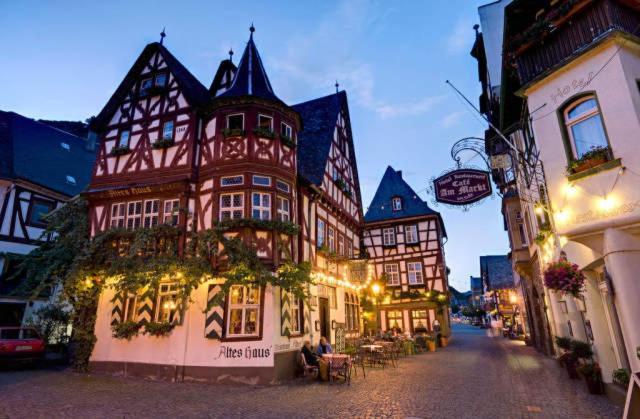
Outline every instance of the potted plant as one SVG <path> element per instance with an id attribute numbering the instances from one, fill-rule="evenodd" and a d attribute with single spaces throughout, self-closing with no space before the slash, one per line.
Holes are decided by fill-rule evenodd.
<path id="1" fill-rule="evenodd" d="M 617 369 L 612 372 L 613 383 L 617 385 L 626 389 L 628 386 L 630 379 L 630 374 L 629 370 L 624 368 L 619 368 L 621 369 Z"/>
<path id="2" fill-rule="evenodd" d="M 435 352 L 436 350 L 436 338 L 432 334 L 428 334 L 426 335 L 425 336 L 425 340 L 427 344 L 427 349 L 428 347 L 429 352 Z"/>
<path id="3" fill-rule="evenodd" d="M 597 362 L 588 362 L 583 364 L 578 367 L 578 371 L 583 378 L 585 379 L 588 389 L 591 394 L 603 394 L 604 392 L 603 384 L 601 376 L 601 369 Z"/>
<path id="4" fill-rule="evenodd" d="M 547 287 L 554 290 L 560 291 L 566 294 L 570 294 L 574 296 L 578 296 L 583 287 L 585 276 L 576 264 L 572 264 L 565 260 L 559 260 L 548 265 L 544 273 L 544 282 Z"/>
<path id="5" fill-rule="evenodd" d="M 234 137 L 240 137 L 245 135 L 245 131 L 242 129 L 232 129 L 226 128 L 222 130 L 222 133 L 225 138 Z"/>
<path id="6" fill-rule="evenodd" d="M 295 143 L 292 138 L 286 135 L 282 134 L 281 133 L 280 138 L 281 144 L 288 147 L 293 148 L 295 147 Z"/>
<path id="7" fill-rule="evenodd" d="M 141 325 L 134 321 L 126 321 L 112 325 L 112 336 L 117 339 L 124 339 L 129 340 L 133 337 L 138 335 Z"/>
<path id="8" fill-rule="evenodd" d="M 150 322 L 145 325 L 145 329 L 144 333 L 153 336 L 157 337 L 161 337 L 168 336 L 171 332 L 175 326 L 175 324 L 168 322 Z"/>
<path id="9" fill-rule="evenodd" d="M 261 127 L 257 127 L 253 129 L 253 133 L 258 137 L 271 139 L 275 138 L 275 133 L 271 130 L 267 128 Z"/>
<path id="10" fill-rule="evenodd" d="M 175 144 L 173 139 L 159 139 L 152 143 L 152 148 L 155 149 L 162 149 L 170 147 L 174 145 Z"/>
<path id="11" fill-rule="evenodd" d="M 110 154 L 113 156 L 118 156 L 126 154 L 130 152 L 130 149 L 128 145 L 124 145 L 120 146 L 117 146 L 113 147 Z"/>
<path id="12" fill-rule="evenodd" d="M 577 159 L 571 160 L 567 168 L 567 172 L 570 174 L 578 173 L 600 165 L 606 163 L 610 158 L 611 153 L 609 148 L 604 146 L 593 146 L 590 150 Z"/>

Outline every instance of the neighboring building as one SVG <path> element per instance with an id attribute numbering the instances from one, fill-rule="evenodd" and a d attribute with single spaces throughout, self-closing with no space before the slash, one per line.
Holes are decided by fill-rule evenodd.
<path id="1" fill-rule="evenodd" d="M 514 331 L 523 332 L 517 334 L 524 334 L 524 326 L 523 319 L 517 305 L 517 291 L 515 287 L 511 262 L 506 255 L 480 256 L 480 266 L 481 278 L 483 283 L 485 298 L 485 309 L 494 320 L 501 320 L 504 326 L 512 326 Z"/>
<path id="2" fill-rule="evenodd" d="M 544 199 L 546 189 L 542 164 L 537 158 L 537 148 L 532 134 L 528 112 L 520 113 L 525 107 L 521 98 L 515 94 L 518 84 L 513 81 L 513 73 L 503 71 L 504 20 L 505 9 L 513 0 L 501 0 L 479 7 L 482 32 L 476 31 L 476 39 L 471 53 L 478 61 L 478 73 L 483 93 L 480 98 L 480 110 L 493 125 L 499 128 L 514 146 L 514 151 L 492 128 L 485 131 L 485 151 L 490 158 L 506 160 L 507 165 L 497 165 L 492 168 L 492 178 L 502 194 L 502 212 L 511 250 L 509 254 L 513 270 L 513 279 L 519 295 L 517 299 L 518 311 L 522 313 L 526 338 L 540 351 L 547 354 L 554 354 L 552 325 L 549 320 L 552 316 L 545 301 L 546 293 L 542 279 L 543 262 L 539 245 L 534 239 L 540 232 L 548 230 L 548 221 L 544 215 L 537 215 L 534 204 Z"/>
<path id="3" fill-rule="evenodd" d="M 470 276 L 471 303 L 471 305 L 478 307 L 484 307 L 484 289 L 483 282 L 481 277 L 476 277 Z"/>
<path id="4" fill-rule="evenodd" d="M 378 308 L 379 329 L 386 330 L 394 328 L 412 332 L 424 329 L 431 330 L 434 320 L 438 320 L 445 334 L 449 333 L 448 311 L 438 310 L 434 303 L 425 301 L 424 293 L 433 290 L 448 294 L 448 281 L 443 246 L 446 233 L 440 214 L 429 207 L 402 178 L 402 173 L 388 166 L 365 216 L 364 245 L 375 268 L 375 277 L 386 290 L 385 294 Z"/>
<path id="5" fill-rule="evenodd" d="M 253 383 L 267 383 L 293 376 L 302 342 L 308 338 L 316 345 L 321 335 L 333 342 L 360 332 L 358 287 L 350 279 L 349 259 L 359 256 L 362 215 L 359 183 L 346 92 L 341 92 L 293 106 L 286 105 L 274 92 L 253 39 L 253 31 L 237 68 L 229 59 L 222 62 L 208 90 L 160 43 L 148 44 L 92 126 L 102 140 L 88 194 L 92 236 L 116 226 L 132 229 L 166 223 L 177 225 L 185 231 L 200 231 L 212 228 L 217 221 L 231 219 L 288 220 L 301 226 L 300 235 L 283 235 L 264 227 L 239 227 L 231 232 L 255 248 L 258 256 L 274 272 L 288 254 L 294 261 L 310 261 L 317 284 L 311 287 L 310 307 L 277 288 L 235 287 L 222 305 L 204 309 L 220 289 L 213 280 L 203 284 L 192 293 L 190 305 L 163 304 L 172 300 L 171 278 L 152 294 L 140 294 L 124 300 L 116 298 L 109 289 L 100 296 L 96 328 L 97 342 L 90 361 L 96 371 L 179 380 L 187 379 Z M 126 342 L 112 337 L 111 327 L 114 323 L 130 320 L 142 322 L 170 319 L 176 326 L 169 336 L 161 339 L 140 335 Z"/>
<path id="6" fill-rule="evenodd" d="M 22 278 L 14 276 L 15 270 L 23 255 L 36 248 L 46 237 L 42 237 L 46 224 L 42 217 L 82 191 L 89 183 L 95 152 L 86 140 L 53 127 L 15 113 L 0 111 L 0 326 L 19 326 L 31 317 L 32 313 L 56 295 L 56 289 L 46 289 L 32 300 L 33 295 L 24 295 L 19 286 Z"/>
<path id="7" fill-rule="evenodd" d="M 611 383 L 613 369 L 625 368 L 640 372 L 640 329 L 637 324 L 640 313 L 637 273 L 640 268 L 640 238 L 636 227 L 640 221 L 640 154 L 635 133 L 640 132 L 640 37 L 640 5 L 637 1 L 619 0 L 600 0 L 588 2 L 561 1 L 545 7 L 521 0 L 506 8 L 506 39 L 512 39 L 506 50 L 505 64 L 517 74 L 517 90 L 526 102 L 547 180 L 548 202 L 538 202 L 540 207 L 549 217 L 555 234 L 539 237 L 544 246 L 543 261 L 549 262 L 563 255 L 571 262 L 578 264 L 587 277 L 586 287 L 579 299 L 551 291 L 549 302 L 554 314 L 556 334 L 591 342 L 606 383 Z M 554 26 L 553 32 L 527 36 L 540 19 Z"/>
<path id="8" fill-rule="evenodd" d="M 469 291 L 461 292 L 449 285 L 450 297 L 451 301 L 450 306 L 466 307 L 470 305 L 471 297 L 472 293 Z"/>
<path id="9" fill-rule="evenodd" d="M 520 283 L 536 347 L 551 346 L 551 336 L 566 336 L 592 343 L 596 359 L 601 366 L 605 383 L 612 383 L 612 370 L 623 368 L 640 371 L 640 331 L 636 324 L 640 311 L 637 301 L 640 295 L 636 274 L 640 267 L 640 239 L 635 228 L 640 220 L 640 193 L 637 186 L 640 174 L 640 154 L 636 142 L 640 124 L 640 47 L 640 6 L 637 1 L 613 0 L 539 2 L 532 0 L 513 0 L 504 10 L 504 21 L 494 22 L 504 29 L 502 52 L 503 67 L 498 112 L 491 115 L 491 119 L 514 143 L 518 151 L 514 153 L 495 133 L 487 132 L 487 150 L 490 155 L 508 154 L 513 157 L 513 179 L 506 177 L 500 183 L 503 192 L 514 189 L 506 198 L 503 210 L 512 245 L 512 261 Z M 547 264 L 562 257 L 580 266 L 587 278 L 586 287 L 579 298 L 542 287 L 542 274 Z M 607 385 L 608 393 L 615 393 L 615 386 Z M 500 169 L 493 173 L 499 176 L 509 171 Z"/>

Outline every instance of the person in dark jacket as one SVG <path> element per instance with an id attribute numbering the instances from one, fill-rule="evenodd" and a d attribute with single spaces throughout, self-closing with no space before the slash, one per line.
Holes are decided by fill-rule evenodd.
<path id="1" fill-rule="evenodd" d="M 317 366 L 319 365 L 318 357 L 311 349 L 311 345 L 309 340 L 305 341 L 301 351 L 305 359 L 306 364 L 308 365 Z"/>

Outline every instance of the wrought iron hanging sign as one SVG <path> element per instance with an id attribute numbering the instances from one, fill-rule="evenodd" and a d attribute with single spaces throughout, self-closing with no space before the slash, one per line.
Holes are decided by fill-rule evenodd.
<path id="1" fill-rule="evenodd" d="M 434 184 L 435 199 L 439 202 L 446 204 L 463 206 L 471 204 L 492 195 L 491 181 L 489 172 L 475 169 L 462 168 L 451 171 L 435 179 Z"/>
<path id="2" fill-rule="evenodd" d="M 456 142 L 451 148 L 451 157 L 456 163 L 456 168 L 445 172 L 440 176 L 432 179 L 432 185 L 430 189 L 436 203 L 462 207 L 465 211 L 473 204 L 492 195 L 491 177 L 489 160 L 484 151 L 484 139 L 473 137 L 467 137 Z M 463 152 L 470 152 L 476 157 L 481 158 L 487 170 L 467 166 L 463 167 L 461 156 Z"/>

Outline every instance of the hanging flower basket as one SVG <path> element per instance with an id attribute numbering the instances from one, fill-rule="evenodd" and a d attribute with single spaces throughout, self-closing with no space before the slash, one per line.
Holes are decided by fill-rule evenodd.
<path id="1" fill-rule="evenodd" d="M 565 260 L 560 260 L 560 261 L 549 264 L 544 273 L 544 282 L 547 287 L 551 289 L 575 296 L 579 295 L 583 287 L 585 279 L 585 276 L 576 264 L 572 264 Z"/>

